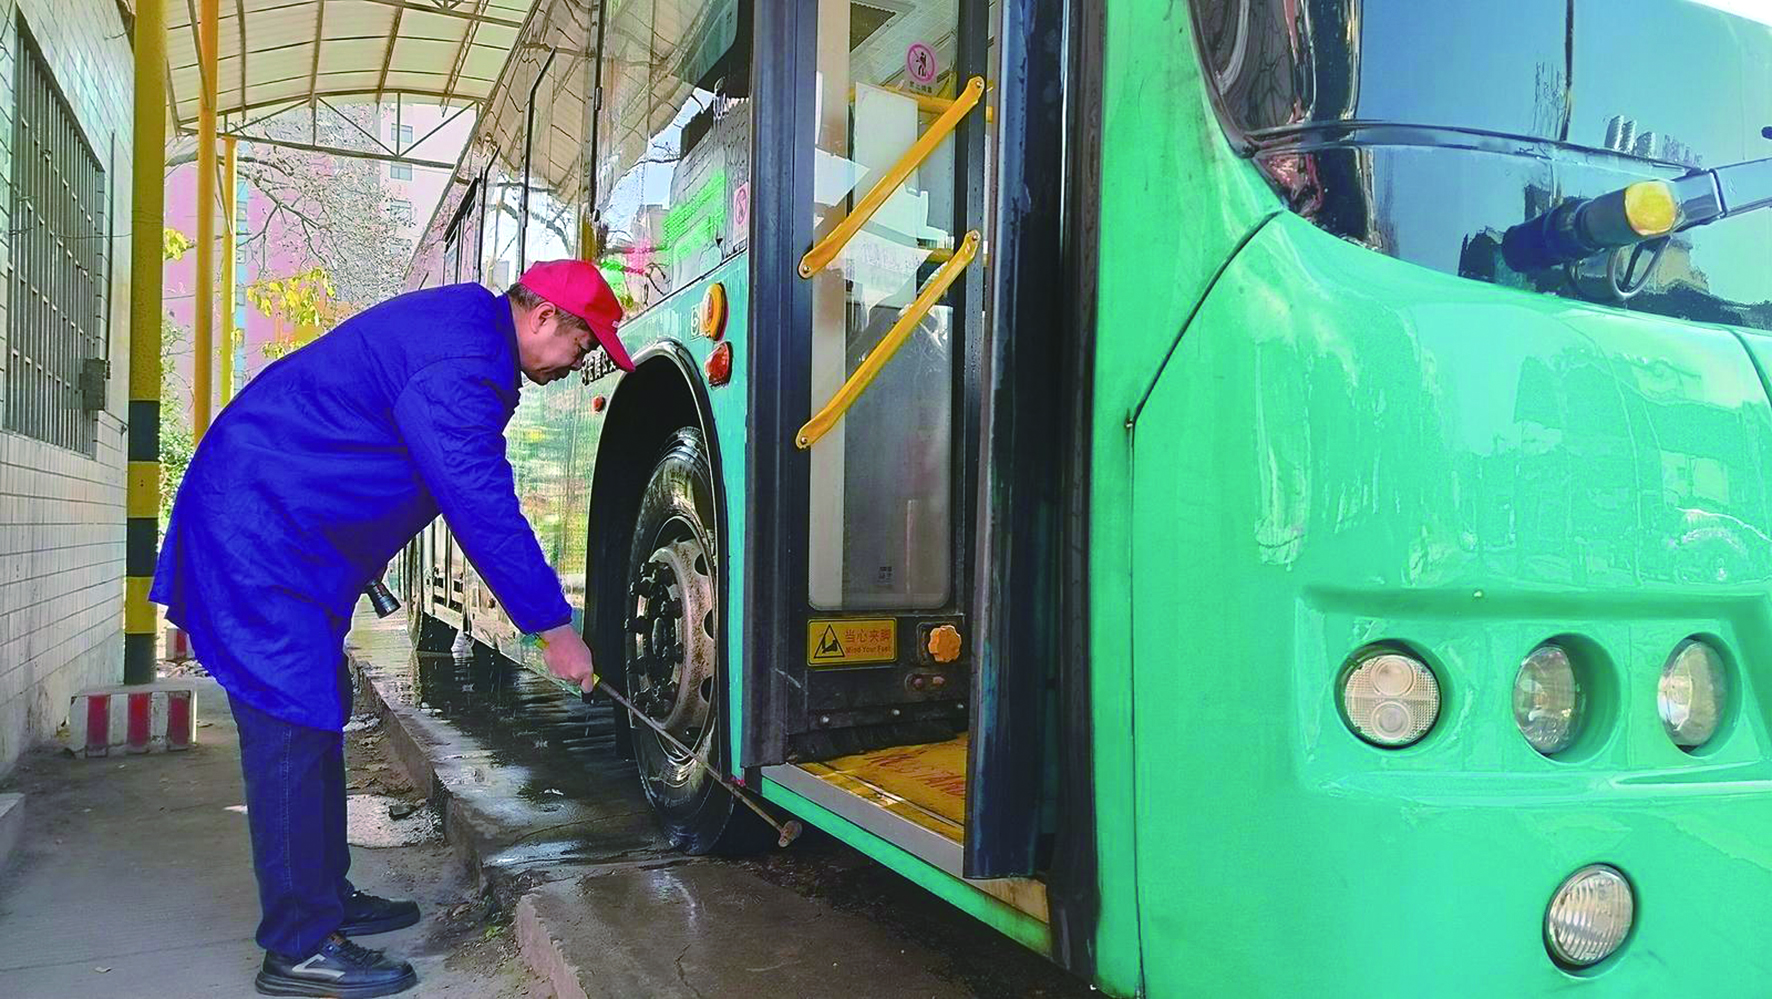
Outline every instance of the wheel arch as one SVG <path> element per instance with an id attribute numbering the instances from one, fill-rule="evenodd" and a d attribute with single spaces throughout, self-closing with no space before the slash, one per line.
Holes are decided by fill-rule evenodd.
<path id="1" fill-rule="evenodd" d="M 625 675 L 613 665 L 620 661 L 626 565 L 633 519 L 656 458 L 672 435 L 683 426 L 700 431 L 712 477 L 719 593 L 728 594 L 729 539 L 725 481 L 707 388 L 695 360 L 680 342 L 661 339 L 634 354 L 635 370 L 623 376 L 610 396 L 591 474 L 585 592 L 586 637 L 598 662 L 611 665 L 598 671 L 603 680 L 625 693 Z M 616 712 L 616 745 L 623 757 L 632 756 L 631 734 L 626 713 Z M 722 612 L 717 654 L 724 664 L 728 641 Z M 724 715 L 727 697 L 721 683 L 721 707 Z"/>

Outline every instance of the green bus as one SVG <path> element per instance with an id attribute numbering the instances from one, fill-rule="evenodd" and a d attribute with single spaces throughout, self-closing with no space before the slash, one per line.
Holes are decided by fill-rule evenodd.
<path id="1" fill-rule="evenodd" d="M 762 798 L 841 839 L 1116 996 L 1217 994 L 1347 996 L 1763 993 L 1772 909 L 1772 396 L 1772 174 L 1772 15 L 1744 0 L 1501 0 L 1483 5 L 1370 0 L 537 0 L 414 261 L 409 287 L 475 280 L 501 291 L 531 260 L 593 259 L 623 298 L 633 374 L 604 369 L 527 393 L 508 434 L 522 500 L 611 685 Z M 439 522 L 413 543 L 399 566 L 422 644 L 457 638 L 542 669 Z M 691 853 L 736 848 L 754 832 L 702 765 L 632 724 L 621 740 L 672 842 Z"/>

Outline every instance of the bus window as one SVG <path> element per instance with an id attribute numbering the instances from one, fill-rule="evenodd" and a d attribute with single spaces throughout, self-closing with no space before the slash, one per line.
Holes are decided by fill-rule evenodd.
<path id="1" fill-rule="evenodd" d="M 507 163 L 504 155 L 496 155 L 488 170 L 487 177 L 485 210 L 482 222 L 482 249 L 484 256 L 479 279 L 493 291 L 503 293 L 517 277 L 518 231 L 521 215 L 521 183 L 513 179 L 518 168 Z"/>
<path id="2" fill-rule="evenodd" d="M 1637 294 L 1610 296 L 1600 282 L 1611 257 L 1599 255 L 1582 268 L 1512 271 L 1500 250 L 1505 232 L 1571 198 L 1597 196 L 1639 180 L 1678 177 L 1695 167 L 1714 168 L 1767 155 L 1761 129 L 1772 122 L 1772 42 L 1723 5 L 1642 0 L 1548 4 L 1518 0 L 1482 5 L 1424 5 L 1404 0 L 1324 3 L 1306 23 L 1289 0 L 1193 0 L 1201 54 L 1224 123 L 1290 208 L 1327 231 L 1395 257 L 1459 276 L 1681 319 L 1772 329 L 1772 268 L 1765 266 L 1772 214 L 1757 211 L 1678 232 L 1668 240 Z M 1678 65 L 1685 86 L 1671 87 L 1647 67 Z M 1691 94 L 1729 94 L 1729 99 L 1693 101 Z"/>
<path id="3" fill-rule="evenodd" d="M 600 116 L 596 224 L 599 265 L 631 316 L 705 274 L 737 250 L 739 239 L 730 207 L 749 179 L 750 4 L 741 0 L 611 0 L 603 53 L 602 80 L 605 96 Z"/>
<path id="4" fill-rule="evenodd" d="M 811 448 L 809 532 L 809 601 L 820 609 L 937 608 L 952 595 L 953 340 L 956 324 L 950 290 L 834 431 Z M 814 180 L 815 239 L 830 231 L 917 139 L 964 83 L 956 70 L 957 0 L 933 0 L 890 8 L 848 0 L 823 0 L 819 3 Z M 910 176 L 828 267 L 813 277 L 812 398 L 830 398 L 888 330 L 925 281 L 957 245 L 954 141 L 950 136 Z"/>
<path id="5" fill-rule="evenodd" d="M 522 258 L 524 268 L 534 263 L 576 256 L 579 229 L 577 195 L 582 186 L 583 154 L 588 145 L 581 131 L 584 121 L 582 90 L 586 70 L 582 38 L 567 36 L 556 39 L 556 48 L 534 89 L 525 136 L 527 196 Z"/>

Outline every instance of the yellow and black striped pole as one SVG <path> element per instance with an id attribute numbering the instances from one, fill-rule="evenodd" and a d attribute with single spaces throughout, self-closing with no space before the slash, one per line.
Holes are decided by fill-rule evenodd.
<path id="1" fill-rule="evenodd" d="M 166 26 L 164 0 L 139 0 L 135 3 L 133 164 L 131 245 L 130 346 L 125 613 L 124 681 L 131 684 L 152 682 L 156 676 L 155 612 L 148 595 L 156 560 L 160 482 L 159 445 L 161 390 L 162 285 L 164 208 Z"/>

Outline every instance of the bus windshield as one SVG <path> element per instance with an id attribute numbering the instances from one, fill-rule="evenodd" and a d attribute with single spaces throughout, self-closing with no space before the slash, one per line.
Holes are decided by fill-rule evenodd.
<path id="1" fill-rule="evenodd" d="M 1755 212 L 1680 232 L 1672 238 L 1640 295 L 1611 301 L 1576 269 L 1515 275 L 1495 252 L 1502 232 L 1573 197 L 1595 197 L 1633 182 L 1772 156 L 1772 141 L 1761 131 L 1772 124 L 1772 9 L 1738 0 L 1501 0 L 1485 4 L 1422 4 L 1412 0 L 1192 0 L 1202 57 L 1224 125 L 1293 209 L 1325 229 L 1394 256 L 1457 274 L 1684 319 L 1772 329 L 1772 212 Z"/>

